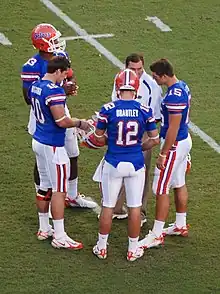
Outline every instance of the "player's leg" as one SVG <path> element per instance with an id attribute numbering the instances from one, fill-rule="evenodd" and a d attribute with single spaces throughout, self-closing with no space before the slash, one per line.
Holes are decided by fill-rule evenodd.
<path id="1" fill-rule="evenodd" d="M 50 182 L 47 176 L 46 169 L 46 165 L 45 163 L 46 161 L 44 149 L 44 145 L 41 144 L 34 140 L 32 142 L 32 148 L 35 153 L 36 157 L 36 166 L 38 166 L 39 173 L 39 179 L 41 179 L 41 187 L 40 184 L 36 190 L 36 204 L 38 211 L 39 227 L 37 235 L 38 240 L 44 240 L 51 236 L 52 236 L 53 232 L 52 227 L 49 223 L 49 212 L 48 214 L 50 200 L 51 198 L 52 191 L 50 188 Z"/>
<path id="2" fill-rule="evenodd" d="M 125 189 L 124 185 L 122 185 L 117 202 L 115 208 L 114 207 L 113 219 L 117 219 L 120 220 L 124 219 L 128 217 L 127 208 L 126 210 L 125 202 L 126 196 Z"/>
<path id="3" fill-rule="evenodd" d="M 167 235 L 175 235 L 188 236 L 188 227 L 186 223 L 186 219 L 188 199 L 188 193 L 187 188 L 185 183 L 185 179 L 187 170 L 186 167 L 187 167 L 188 153 L 191 148 L 191 138 L 189 138 L 180 142 L 177 150 L 178 164 L 176 167 L 174 175 L 172 182 L 172 186 L 174 187 L 174 195 L 176 211 L 176 219 L 174 223 L 169 225 L 170 226 L 162 231 Z"/>
<path id="4" fill-rule="evenodd" d="M 102 208 L 99 220 L 99 231 L 97 244 L 93 247 L 93 253 L 99 258 L 104 260 L 107 256 L 107 242 L 109 234 L 111 229 L 113 209 L 114 209 L 123 180 L 123 177 L 118 177 L 117 170 L 113 166 L 106 162 L 105 161 L 103 169 L 101 187 L 103 196 L 102 201 Z M 114 176 L 117 175 L 117 177 Z"/>
<path id="5" fill-rule="evenodd" d="M 143 224 L 147 222 L 147 203 L 149 196 L 150 190 L 149 192 L 150 182 L 150 168 L 151 162 L 152 150 L 149 150 L 144 152 L 145 166 L 146 167 L 145 174 L 145 181 L 143 195 L 142 200 L 141 217 L 141 226 L 143 226 Z"/>
<path id="6" fill-rule="evenodd" d="M 66 202 L 66 206 L 73 207 L 91 208 L 95 208 L 97 205 L 95 202 L 88 199 L 82 194 L 78 193 L 78 163 L 79 149 L 77 139 L 77 137 L 74 129 L 68 129 L 66 133 L 65 146 L 68 155 L 70 159 L 70 178 L 69 176 L 67 195 Z"/>
<path id="7" fill-rule="evenodd" d="M 144 186 L 145 176 L 145 169 L 143 168 L 136 172 L 134 176 L 124 178 L 125 187 L 126 191 L 126 198 L 128 209 L 128 241 L 129 243 L 127 255 L 127 260 L 133 261 L 139 258 L 144 254 L 143 249 L 139 248 L 139 243 L 138 245 L 140 231 L 141 219 L 141 212 L 142 198 Z"/>
<path id="8" fill-rule="evenodd" d="M 127 210 L 124 204 L 125 204 L 125 189 L 123 184 L 119 194 L 117 202 L 115 206 L 113 215 L 112 216 L 113 219 L 119 219 L 119 220 L 127 218 L 128 214 L 127 215 Z M 99 183 L 99 187 L 100 186 L 102 175 L 103 170 L 104 158 L 103 158 L 96 169 L 95 174 L 94 172 L 93 179 L 94 181 Z M 98 214 L 98 219 L 100 218 L 100 214 Z M 102 192 L 101 193 L 102 195 Z"/>
<path id="9" fill-rule="evenodd" d="M 159 170 L 156 166 L 155 169 L 153 183 L 153 192 L 156 196 L 156 200 L 155 219 L 153 228 L 145 238 L 138 243 L 143 247 L 146 248 L 156 247 L 162 244 L 164 240 L 163 235 L 163 230 L 169 211 L 169 191 L 171 184 L 172 179 L 175 173 L 175 167 L 177 163 L 177 154 L 176 150 L 174 151 L 170 151 L 167 156 L 165 163 L 165 167 L 163 170 Z"/>
<path id="10" fill-rule="evenodd" d="M 40 185 L 40 178 L 37 166 L 37 162 L 35 160 L 34 169 L 34 180 L 36 191 L 39 189 Z"/>
<path id="11" fill-rule="evenodd" d="M 82 243 L 77 242 L 70 238 L 66 233 L 64 227 L 64 214 L 65 200 L 67 189 L 70 167 L 69 160 L 68 156 L 64 147 L 58 147 L 54 148 L 48 145 L 48 152 L 52 160 L 48 161 L 47 171 L 49 175 L 52 186 L 52 190 L 51 211 L 53 219 L 54 232 L 53 239 L 51 243 L 54 248 L 61 248 L 72 249 L 77 250 L 83 248 Z"/>

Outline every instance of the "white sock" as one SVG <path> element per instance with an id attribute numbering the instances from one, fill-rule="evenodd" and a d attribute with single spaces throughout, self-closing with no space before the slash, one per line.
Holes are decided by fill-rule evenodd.
<path id="1" fill-rule="evenodd" d="M 54 234 L 56 239 L 62 238 L 65 234 L 64 227 L 64 219 L 59 219 L 61 220 L 53 220 L 54 230 Z"/>
<path id="2" fill-rule="evenodd" d="M 138 244 L 139 236 L 135 238 L 128 237 L 129 242 L 128 251 L 136 252 L 137 248 L 138 248 Z"/>
<path id="3" fill-rule="evenodd" d="M 72 200 L 76 199 L 76 198 L 78 194 L 78 178 L 77 178 L 73 180 L 69 180 L 68 183 L 68 189 L 67 194 L 69 199 Z"/>
<path id="4" fill-rule="evenodd" d="M 186 212 L 182 213 L 177 213 L 176 211 L 176 226 L 179 228 L 186 227 Z"/>
<path id="5" fill-rule="evenodd" d="M 155 219 L 154 224 L 152 231 L 157 237 L 160 237 L 162 234 L 163 229 L 165 224 L 165 222 L 156 220 Z"/>
<path id="6" fill-rule="evenodd" d="M 39 230 L 44 232 L 48 232 L 49 228 L 50 230 L 49 217 L 49 213 L 42 213 L 38 212 L 39 222 Z"/>
<path id="7" fill-rule="evenodd" d="M 104 235 L 99 233 L 98 236 L 98 240 L 97 245 L 100 250 L 102 249 L 106 249 L 107 245 L 107 242 L 109 234 Z"/>

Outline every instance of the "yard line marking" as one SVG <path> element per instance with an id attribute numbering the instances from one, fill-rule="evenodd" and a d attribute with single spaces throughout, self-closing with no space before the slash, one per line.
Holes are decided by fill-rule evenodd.
<path id="1" fill-rule="evenodd" d="M 190 122 L 189 125 L 189 127 L 194 134 L 197 135 L 205 142 L 211 147 L 218 153 L 220 154 L 220 145 L 213 139 L 209 136 L 197 126 L 192 122 Z"/>
<path id="2" fill-rule="evenodd" d="M 4 34 L 0 32 L 0 43 L 3 45 L 7 46 L 11 46 L 12 44 L 9 40 Z"/>
<path id="3" fill-rule="evenodd" d="M 88 36 L 69 36 L 71 37 L 62 37 L 59 39 L 68 41 L 71 40 L 75 40 L 80 39 L 87 40 L 88 38 Z M 90 35 L 89 36 L 90 38 L 91 37 L 95 39 L 98 38 L 109 38 L 114 36 L 114 34 L 92 34 Z"/>
<path id="4" fill-rule="evenodd" d="M 168 32 L 173 30 L 169 27 L 169 26 L 162 22 L 159 18 L 155 16 L 151 17 L 152 16 L 146 16 L 148 17 L 144 19 L 155 24 L 157 28 L 158 28 L 163 32 Z"/>
<path id="5" fill-rule="evenodd" d="M 53 12 L 67 24 L 71 28 L 80 36 L 85 36 L 87 37 L 86 41 L 93 46 L 102 54 L 108 59 L 116 66 L 122 68 L 124 67 L 123 63 L 122 63 L 109 51 L 97 41 L 93 38 L 83 29 L 76 23 L 72 20 L 61 10 L 50 1 L 48 0 L 40 0 L 47 8 Z"/>
<path id="6" fill-rule="evenodd" d="M 53 12 L 60 18 L 71 28 L 79 35 L 82 36 L 88 36 L 88 37 L 85 41 L 92 45 L 93 46 L 110 61 L 114 65 L 122 69 L 124 68 L 124 64 L 108 50 L 96 40 L 89 36 L 87 32 L 83 29 L 76 23 L 72 20 L 63 12 L 49 0 L 40 0 L 47 8 Z M 214 140 L 199 128 L 198 126 L 191 122 L 189 126 L 192 132 L 196 135 L 197 135 L 212 148 L 217 152 L 220 154 L 220 145 Z"/>

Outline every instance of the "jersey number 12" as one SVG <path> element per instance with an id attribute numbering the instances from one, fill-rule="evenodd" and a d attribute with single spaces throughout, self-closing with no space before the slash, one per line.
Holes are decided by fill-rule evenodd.
<path id="1" fill-rule="evenodd" d="M 130 121 L 126 122 L 122 121 L 119 121 L 117 125 L 118 127 L 118 137 L 116 143 L 117 145 L 122 146 L 129 146 L 137 144 L 137 138 L 139 126 L 138 122 L 134 121 Z"/>

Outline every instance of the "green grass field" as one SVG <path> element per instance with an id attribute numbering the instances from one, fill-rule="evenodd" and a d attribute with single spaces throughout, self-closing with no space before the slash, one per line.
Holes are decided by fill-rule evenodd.
<path id="1" fill-rule="evenodd" d="M 38 228 L 32 173 L 34 158 L 31 148 L 31 138 L 26 132 L 29 110 L 22 98 L 21 90 L 20 71 L 22 64 L 35 53 L 30 41 L 30 32 L 35 25 L 41 22 L 53 23 L 66 37 L 75 35 L 74 31 L 39 1 L 19 0 L 1 0 L 0 5 L 0 32 L 4 33 L 12 43 L 11 47 L 0 45 L 1 66 L 0 147 L 1 159 L 0 163 L 1 177 L 0 186 L 1 196 L 0 219 L 0 294 L 13 293 L 95 293 L 100 294 L 121 293 L 184 293 L 220 293 L 220 209 L 219 154 L 212 149 L 197 136 L 193 136 L 193 169 L 188 178 L 188 185 L 190 195 L 188 221 L 191 225 L 190 238 L 167 238 L 164 247 L 158 250 L 148 250 L 142 259 L 134 263 L 128 263 L 125 258 L 127 242 L 126 221 L 114 222 L 110 240 L 109 255 L 107 261 L 100 261 L 92 255 L 91 250 L 96 241 L 98 226 L 96 215 L 93 211 L 79 210 L 66 210 L 66 228 L 68 233 L 76 239 L 83 241 L 85 247 L 81 252 L 60 251 L 52 248 L 49 241 L 41 242 L 37 241 L 35 234 Z M 219 0 L 188 0 L 152 1 L 136 0 L 132 1 L 82 0 L 54 0 L 53 2 L 90 34 L 113 33 L 113 38 L 97 40 L 123 62 L 128 54 L 134 51 L 144 52 L 147 72 L 150 63 L 157 58 L 168 57 L 174 64 L 179 78 L 184 79 L 191 87 L 193 98 L 191 120 L 216 141 L 220 143 L 219 64 L 220 28 L 219 24 L 220 6 Z M 113 78 L 118 69 L 94 48 L 83 40 L 68 42 L 67 48 L 75 68 L 80 89 L 78 97 L 70 98 L 69 105 L 72 115 L 87 118 L 105 102 L 110 100 Z M 100 197 L 98 186 L 90 179 L 104 151 L 81 150 L 79 164 L 80 179 L 79 183 L 81 192 L 99 201 Z M 152 24 L 145 20 L 147 15 L 157 16 L 172 28 L 172 32 L 163 33 Z M 149 222 L 142 228 L 142 236 L 151 228 L 154 218 L 154 198 L 150 197 L 148 211 Z M 168 222 L 173 220 L 175 215 L 172 207 Z"/>

